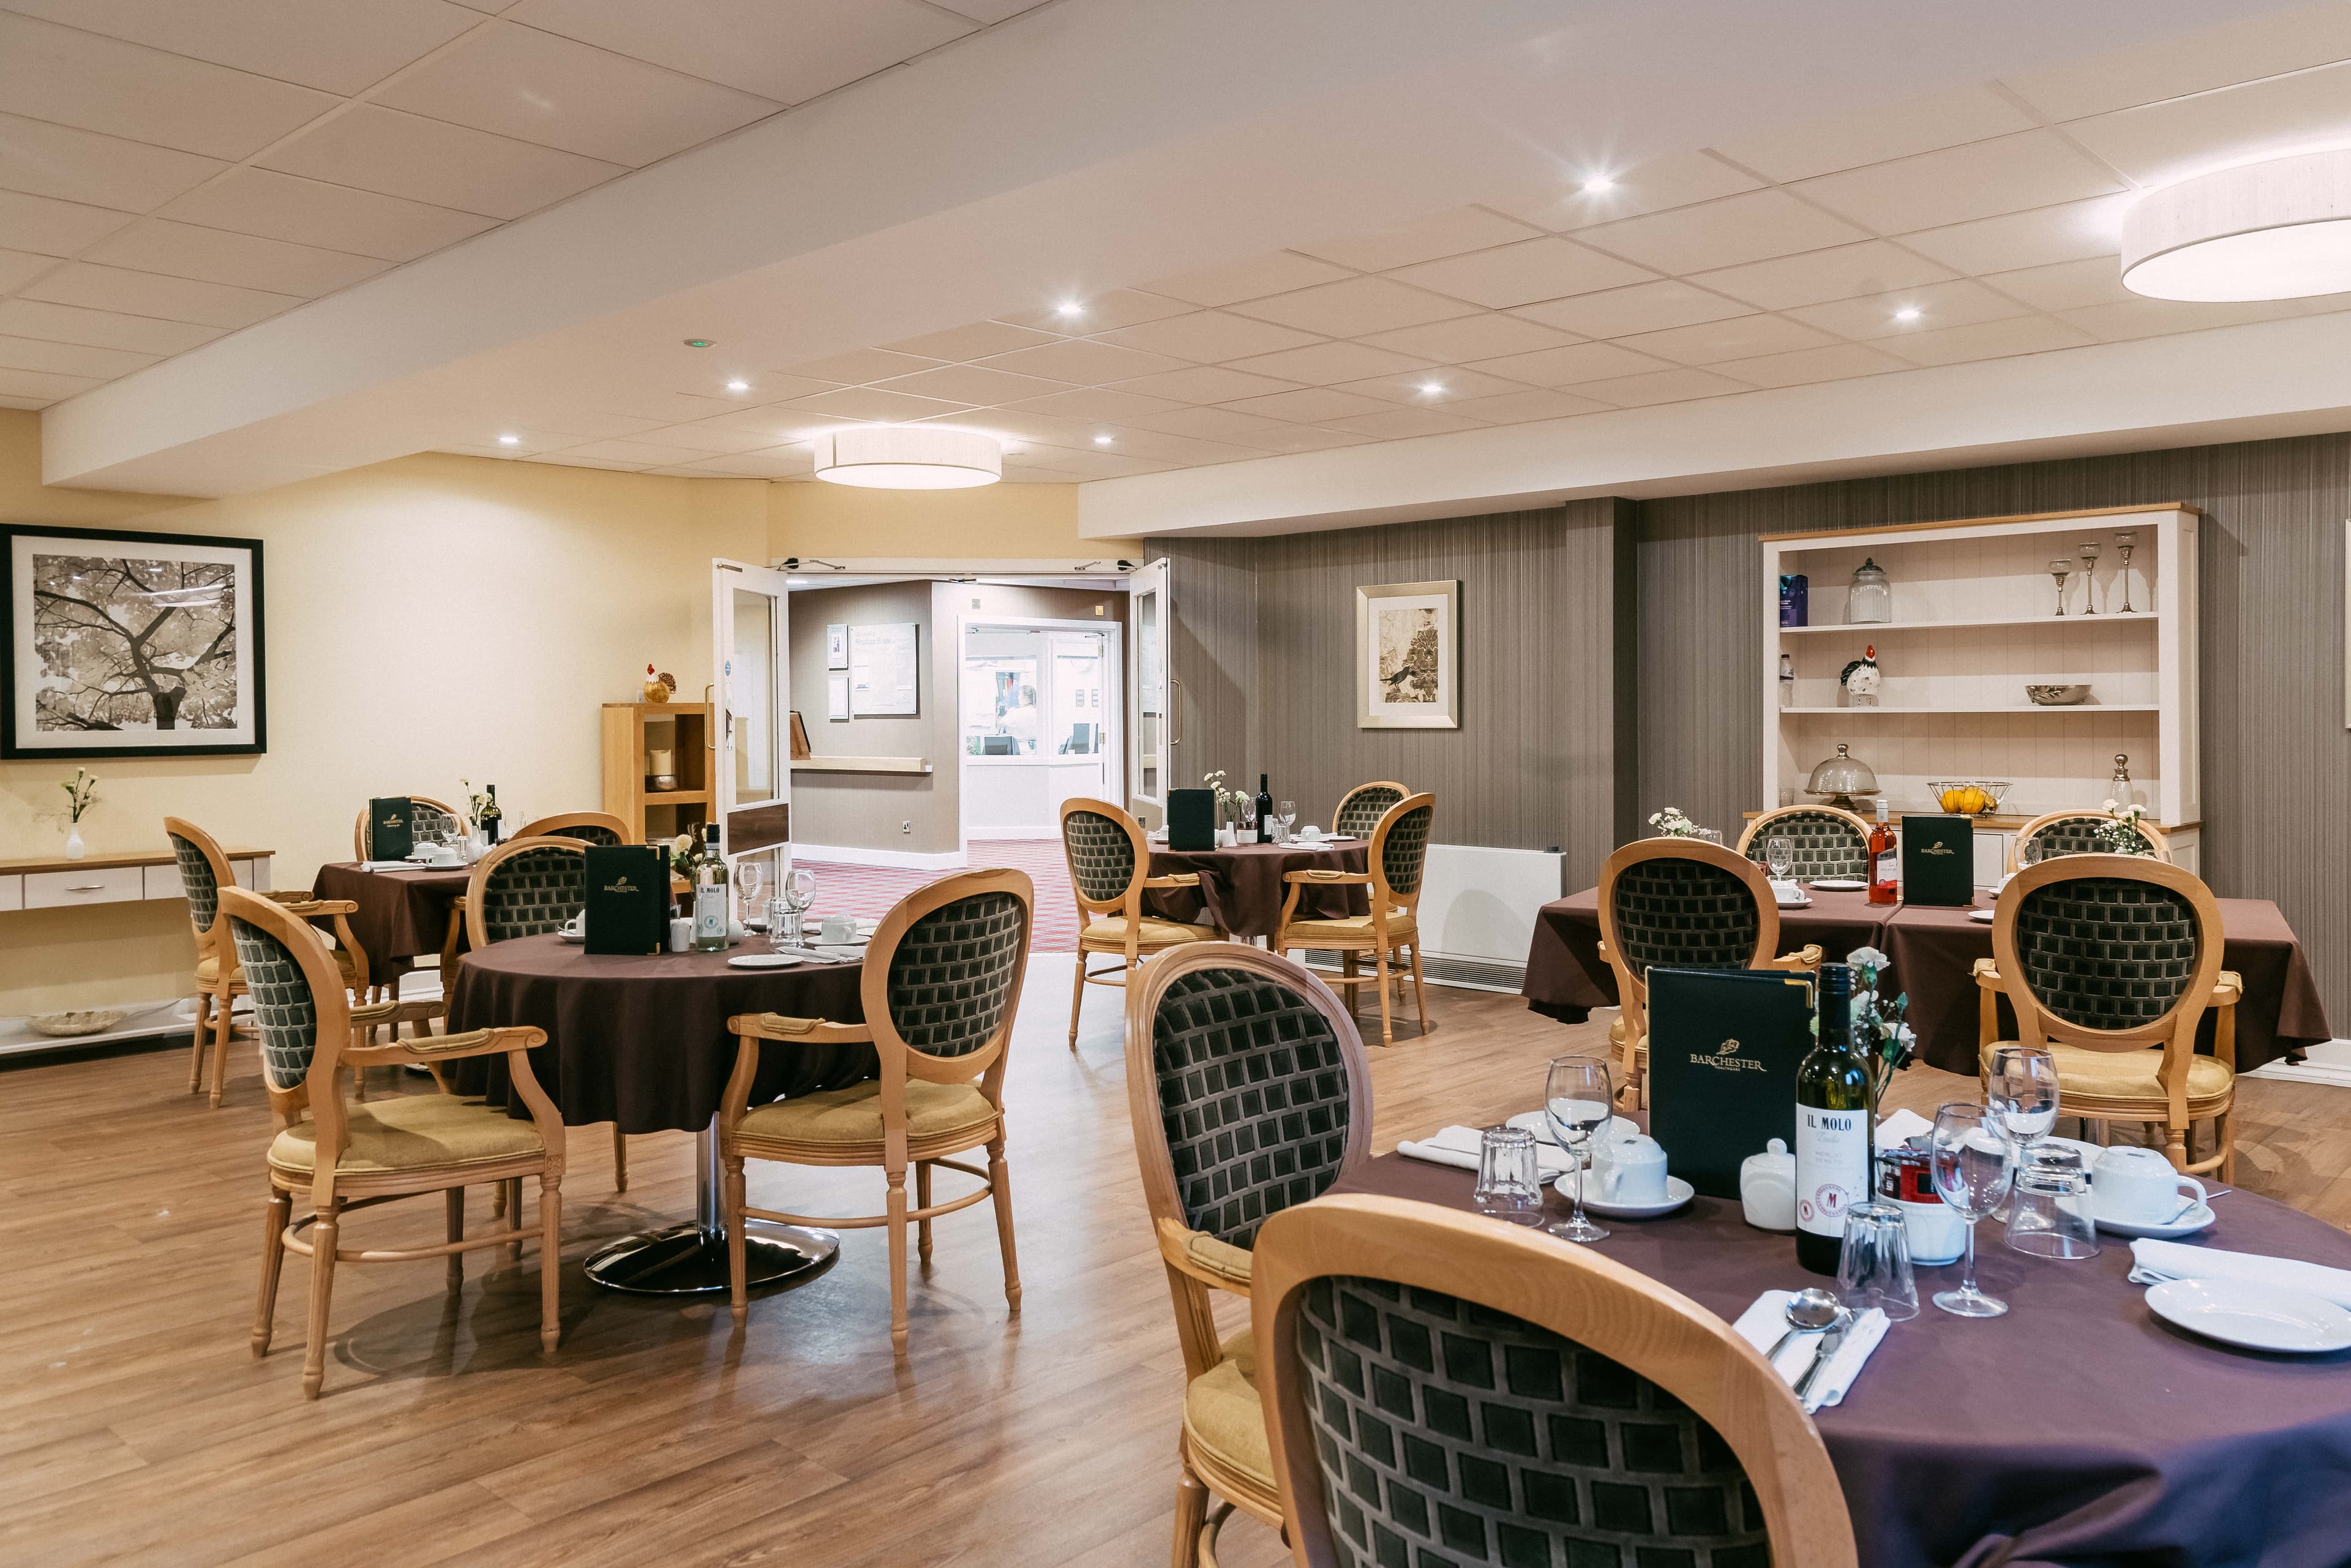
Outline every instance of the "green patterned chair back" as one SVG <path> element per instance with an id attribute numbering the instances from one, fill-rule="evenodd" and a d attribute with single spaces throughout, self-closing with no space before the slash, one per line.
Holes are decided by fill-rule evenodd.
<path id="1" fill-rule="evenodd" d="M 308 1074 L 317 1043 L 318 1004 L 308 979 L 293 952 L 276 935 L 232 916 L 228 923 L 252 1007 L 264 1068 L 272 1086 L 283 1092 L 299 1084 Z"/>
<path id="2" fill-rule="evenodd" d="M 216 918 L 219 902 L 219 884 L 210 859 L 202 847 L 187 837 L 176 833 L 170 835 L 181 883 L 194 928 L 199 934 L 210 933 Z"/>
<path id="3" fill-rule="evenodd" d="M 1623 959 L 1637 977 L 1655 966 L 1698 968 L 1746 968 L 1754 959 L 1762 917 L 1751 888 L 1734 873 L 1700 860 L 1668 857 L 1639 861 L 1625 866 L 1612 890 L 1616 946 Z"/>
<path id="4" fill-rule="evenodd" d="M 1063 818 L 1063 839 L 1073 883 L 1081 896 L 1095 904 L 1113 903 L 1123 898 L 1135 873 L 1135 858 L 1133 842 L 1125 825 L 1116 819 L 1092 810 L 1073 810 Z"/>
<path id="5" fill-rule="evenodd" d="M 602 847 L 615 847 L 623 844 L 622 835 L 602 823 L 580 823 L 565 826 L 552 831 L 549 835 L 576 840 L 587 844 Z"/>
<path id="6" fill-rule="evenodd" d="M 542 843 L 517 852 L 490 868 L 483 881 L 481 918 L 489 941 L 494 942 L 554 932 L 584 909 L 585 844 L 571 848 Z"/>
<path id="7" fill-rule="evenodd" d="M 1319 1197 L 1338 1176 L 1349 1147 L 1352 1111 L 1349 1060 L 1329 1019 L 1304 991 L 1249 969 L 1202 967 L 1179 976 L 1164 992 L 1154 1013 L 1151 1049 L 1160 1114 L 1186 1226 L 1238 1247 L 1250 1247 L 1262 1222 L 1280 1209 Z"/>
<path id="8" fill-rule="evenodd" d="M 2015 936 L 2024 983 L 2040 1004 L 2066 1023 L 2092 1030 L 2127 1030 L 2155 1022 L 2179 1003 L 2192 979 L 2206 935 L 2193 904 L 2174 889 L 2131 879 L 2091 876 L 2054 881 L 2026 893 L 2017 908 Z"/>
<path id="9" fill-rule="evenodd" d="M 1294 1346 L 1332 1542 L 1344 1568 L 1379 1568 L 1385 1564 L 1564 1568 L 1764 1568 L 1771 1562 L 1761 1507 L 1736 1456 L 1711 1426 L 1649 1379 L 1544 1327 L 1448 1295 L 1362 1277 L 1322 1276 L 1302 1289 Z"/>
<path id="10" fill-rule="evenodd" d="M 1016 1002 L 1015 985 L 1029 938 L 1029 911 L 1025 900 L 1008 892 L 989 891 L 954 900 L 916 919 L 906 930 L 888 960 L 886 998 L 892 1026 L 909 1048 L 935 1057 L 959 1057 L 985 1048 Z"/>
<path id="11" fill-rule="evenodd" d="M 2110 820 L 2101 812 L 2060 818 L 2032 834 L 2028 841 L 2039 845 L 2041 857 L 2045 859 L 2065 855 L 2113 852 L 2099 838 L 2100 829 Z M 2150 853 L 2154 847 L 2151 841 L 2145 841 Z M 2024 845 L 2019 844 L 2020 857 Z"/>
<path id="12" fill-rule="evenodd" d="M 1802 809 L 1761 821 L 1743 851 L 1747 859 L 1758 864 L 1768 864 L 1770 841 L 1774 837 L 1787 838 L 1794 853 L 1791 875 L 1800 879 L 1830 878 L 1865 879 L 1869 873 L 1867 838 L 1846 819 L 1824 810 Z"/>
<path id="13" fill-rule="evenodd" d="M 1408 899 L 1416 895 L 1420 889 L 1433 818 L 1433 805 L 1424 804 L 1402 812 L 1391 822 L 1382 851 L 1382 873 L 1391 893 Z"/>
<path id="14" fill-rule="evenodd" d="M 1380 783 L 1359 786 L 1343 798 L 1334 815 L 1331 831 L 1333 836 L 1367 838 L 1385 813 L 1407 796 L 1405 790 L 1392 784 Z"/>

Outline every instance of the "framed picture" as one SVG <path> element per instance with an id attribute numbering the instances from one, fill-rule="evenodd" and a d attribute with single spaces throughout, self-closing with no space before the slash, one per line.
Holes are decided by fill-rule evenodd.
<path id="1" fill-rule="evenodd" d="M 16 526 L 0 528 L 0 591 L 7 619 L 4 679 L 0 679 L 0 756 L 11 758 L 261 754 L 266 747 L 262 543 L 256 539 Z"/>
<path id="2" fill-rule="evenodd" d="M 1359 728 L 1459 728 L 1459 581 L 1451 580 L 1357 588 L 1356 682 Z"/>
<path id="3" fill-rule="evenodd" d="M 849 626 L 845 623 L 831 623 L 827 625 L 827 670 L 846 670 L 850 664 L 849 643 Z"/>

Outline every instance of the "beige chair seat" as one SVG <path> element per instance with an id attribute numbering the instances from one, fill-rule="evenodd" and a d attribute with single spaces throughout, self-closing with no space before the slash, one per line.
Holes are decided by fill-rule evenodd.
<path id="1" fill-rule="evenodd" d="M 542 1153 L 545 1143 L 533 1121 L 510 1117 L 503 1108 L 444 1094 L 421 1094 L 347 1104 L 347 1145 L 336 1166 L 340 1174 L 402 1172 L 502 1161 Z M 315 1124 L 302 1121 L 279 1133 L 269 1149 L 268 1163 L 277 1170 L 309 1175 L 315 1168 Z"/>
<path id="2" fill-rule="evenodd" d="M 1276 1490 L 1263 1406 L 1255 1380 L 1256 1366 L 1252 1332 L 1244 1330 L 1221 1342 L 1222 1361 L 1189 1384 L 1185 1396 L 1184 1427 L 1191 1444 L 1222 1465 L 1249 1478 L 1270 1493 Z"/>
<path id="3" fill-rule="evenodd" d="M 1286 940 L 1295 946 L 1311 946 L 1322 942 L 1363 944 L 1374 938 L 1369 914 L 1361 915 L 1299 920 L 1284 927 Z M 1416 922 L 1411 912 L 1395 908 L 1389 912 L 1386 927 L 1387 938 L 1394 945 L 1416 944 Z"/>
<path id="4" fill-rule="evenodd" d="M 1188 924 L 1145 915 L 1141 918 L 1140 946 L 1145 948 L 1162 947 L 1194 942 L 1220 940 L 1219 934 L 1214 927 Z M 1123 948 L 1128 936 L 1127 920 L 1123 915 L 1101 918 L 1081 926 L 1081 942 L 1084 946 L 1102 949 Z"/>
<path id="5" fill-rule="evenodd" d="M 201 986 L 209 987 L 218 984 L 220 962 L 218 955 L 203 957 L 195 967 L 195 980 Z M 348 949 L 338 947 L 329 950 L 329 954 L 348 981 L 355 973 L 353 956 Z M 235 983 L 240 990 L 244 988 L 241 975 Z"/>
<path id="6" fill-rule="evenodd" d="M 2126 1099 L 2144 1100 L 2160 1105 L 2168 1096 L 2158 1075 L 2165 1055 L 2160 1048 L 2107 1052 L 2058 1043 L 2049 1045 L 2057 1068 L 2061 1093 L 2107 1100 Z M 2186 1086 L 2190 1108 L 2224 1100 L 2233 1089 L 2233 1069 L 2215 1057 L 2199 1054 L 2190 1058 Z M 1980 1051 L 1980 1069 L 1988 1072 L 1993 1054 L 2003 1042 L 1986 1043 Z"/>
<path id="7" fill-rule="evenodd" d="M 765 1104 L 747 1112 L 737 1124 L 737 1136 L 745 1142 L 773 1142 L 880 1150 L 884 1143 L 880 1082 L 869 1081 L 841 1089 L 814 1092 Z M 997 1113 L 976 1082 L 941 1084 L 910 1078 L 905 1084 L 908 1136 L 916 1143 L 951 1137 L 966 1132 L 978 1137 L 993 1126 Z"/>

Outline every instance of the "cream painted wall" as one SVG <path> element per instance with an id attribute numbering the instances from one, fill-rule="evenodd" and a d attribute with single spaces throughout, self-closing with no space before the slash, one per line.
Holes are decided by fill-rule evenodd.
<path id="1" fill-rule="evenodd" d="M 1139 560 L 1140 539 L 1083 538 L 1078 533 L 1077 486 L 1061 484 L 1001 484 L 961 490 L 890 491 L 808 481 L 773 484 L 768 487 L 769 548 L 773 559 L 840 555 L 856 559 L 979 560 L 1078 559 L 1123 557 Z"/>

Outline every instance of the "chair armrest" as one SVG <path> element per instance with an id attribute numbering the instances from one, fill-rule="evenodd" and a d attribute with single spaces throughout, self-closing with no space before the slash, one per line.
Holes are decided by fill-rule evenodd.
<path id="1" fill-rule="evenodd" d="M 2218 975 L 2214 989 L 2211 995 L 2211 1005 L 2218 1007 L 2234 1007 L 2243 995 L 2243 984 L 2241 975 L 2236 972 L 2222 970 Z"/>
<path id="2" fill-rule="evenodd" d="M 356 1065 L 375 1065 L 403 1062 L 428 1064 L 435 1061 L 524 1051 L 545 1044 L 547 1036 L 544 1030 L 531 1026 L 506 1026 L 452 1035 L 434 1035 L 364 1047 L 347 1047 L 341 1053 L 342 1061 Z"/>
<path id="3" fill-rule="evenodd" d="M 306 895 L 300 899 L 282 899 L 278 901 L 286 913 L 305 918 L 350 915 L 357 912 L 358 906 L 354 901 L 310 899 Z"/>
<path id="4" fill-rule="evenodd" d="M 1979 988 L 1999 990 L 2003 988 L 2003 982 L 1997 967 L 1996 960 L 1988 956 L 1975 960 L 1970 972 Z"/>
<path id="5" fill-rule="evenodd" d="M 1794 971 L 1816 971 L 1823 961 L 1824 952 L 1818 944 L 1811 944 L 1794 952 L 1782 955 L 1771 961 L 1770 968 Z"/>
<path id="6" fill-rule="evenodd" d="M 1371 878 L 1368 873 L 1352 873 L 1328 868 L 1309 868 L 1284 873 L 1284 883 L 1300 883 L 1370 884 Z"/>
<path id="7" fill-rule="evenodd" d="M 772 1013 L 737 1015 L 728 1019 L 729 1031 L 747 1039 L 810 1043 L 872 1043 L 873 1037 L 869 1024 L 841 1024 L 820 1019 L 790 1018 Z"/>
<path id="8" fill-rule="evenodd" d="M 1200 883 L 1199 873 L 1181 873 L 1146 878 L 1143 883 L 1144 888 L 1157 888 L 1196 887 Z"/>
<path id="9" fill-rule="evenodd" d="M 272 890 L 259 895 L 282 904 L 295 904 L 309 903 L 315 898 L 312 889 L 298 889 Z"/>
<path id="10" fill-rule="evenodd" d="M 1159 1219 L 1156 1228 L 1163 1260 L 1171 1268 L 1203 1285 L 1245 1296 L 1250 1294 L 1252 1257 L 1249 1251 L 1188 1228 L 1171 1218 Z"/>
<path id="11" fill-rule="evenodd" d="M 354 1027 L 379 1026 L 396 1019 L 403 1004 L 394 998 L 388 998 L 381 1000 L 357 1005 L 350 1009 L 350 1020 Z"/>

